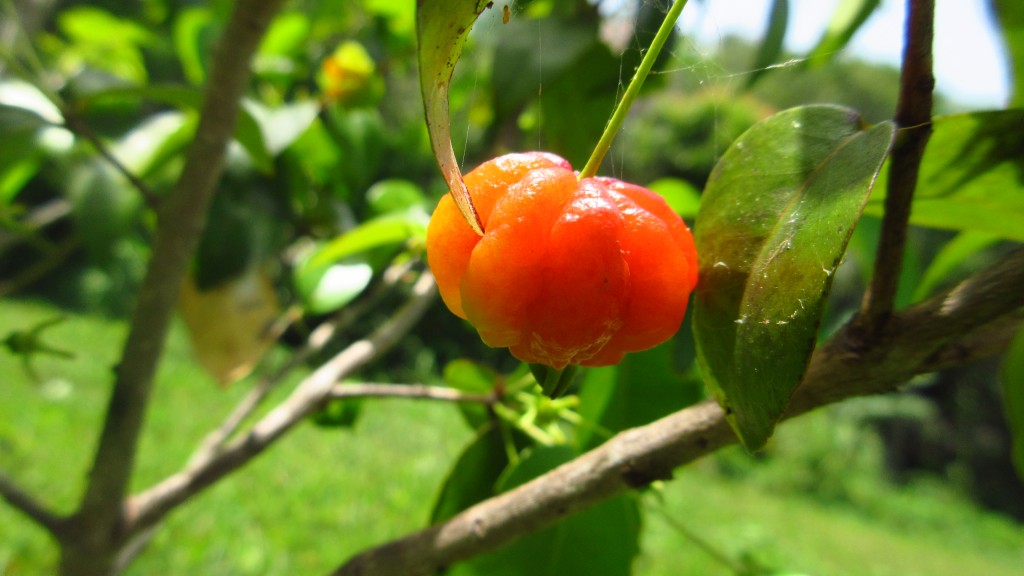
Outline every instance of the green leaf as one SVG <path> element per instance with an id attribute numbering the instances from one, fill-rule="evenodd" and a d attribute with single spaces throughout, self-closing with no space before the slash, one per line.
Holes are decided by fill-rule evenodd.
<path id="1" fill-rule="evenodd" d="M 496 424 L 480 431 L 472 442 L 465 448 L 446 479 L 431 514 L 431 523 L 437 523 L 448 519 L 469 507 L 493 496 L 496 484 L 509 464 L 509 460 L 501 430 Z"/>
<path id="2" fill-rule="evenodd" d="M 636 502 L 627 495 L 620 495 L 590 509 L 565 519 L 556 525 L 534 533 L 499 550 L 456 565 L 447 573 L 451 576 L 520 576 L 526 574 L 533 576 L 579 575 L 628 576 L 631 572 L 633 560 L 639 550 L 640 518 Z M 499 484 L 499 489 L 505 491 L 525 483 L 573 459 L 576 453 L 565 445 L 531 449 L 515 467 L 506 472 Z"/>
<path id="3" fill-rule="evenodd" d="M 1024 156 L 1024 110 L 1017 109 L 936 117 L 933 130 L 921 164 L 917 188 L 912 206 L 911 223 L 915 225 L 954 230 L 985 232 L 1006 239 L 1024 242 Z M 887 181 L 885 169 L 865 210 L 865 214 L 882 215 Z"/>
<path id="4" fill-rule="evenodd" d="M 81 108 L 101 105 L 106 102 L 127 99 L 138 99 L 161 103 L 187 110 L 198 111 L 202 105 L 202 92 L 197 88 L 174 85 L 153 84 L 149 85 L 109 88 L 89 93 L 78 100 L 75 104 Z M 272 172 L 273 160 L 264 139 L 260 125 L 245 105 L 240 108 L 234 136 L 246 151 L 256 166 L 265 173 Z"/>
<path id="5" fill-rule="evenodd" d="M 1008 424 L 1012 433 L 1012 459 L 1019 477 L 1024 481 L 1024 329 L 1019 329 L 1006 354 L 1003 367 L 1002 383 L 1003 387 L 1003 402 Z"/>
<path id="6" fill-rule="evenodd" d="M 451 194 L 465 219 L 478 234 L 483 234 L 482 225 L 469 196 L 452 147 L 450 133 L 449 88 L 453 72 L 471 28 L 482 11 L 493 3 L 487 0 L 418 0 L 416 16 L 420 83 L 428 131 L 433 151 Z"/>
<path id="7" fill-rule="evenodd" d="M 817 44 L 811 51 L 808 57 L 808 62 L 812 65 L 821 65 L 828 62 L 841 52 L 860 28 L 881 4 L 880 0 L 842 0 L 836 9 L 823 35 Z"/>
<path id="8" fill-rule="evenodd" d="M 491 392 L 494 388 L 499 375 L 488 367 L 468 360 L 460 359 L 448 363 L 444 368 L 443 377 L 445 384 L 450 387 L 464 392 L 485 394 Z M 474 403 L 459 403 L 459 407 L 469 426 L 473 429 L 480 429 L 490 421 L 487 410 L 484 406 Z"/>
<path id="9" fill-rule="evenodd" d="M 373 276 L 373 268 L 364 258 L 350 257 L 335 263 L 325 265 L 316 265 L 307 261 L 300 265 L 295 274 L 295 286 L 310 312 L 314 314 L 325 314 L 339 309 L 353 300 L 368 286 Z"/>
<path id="10" fill-rule="evenodd" d="M 1010 102 L 1011 107 L 1021 107 L 1024 103 L 1024 4 L 1016 0 L 994 0 L 990 3 L 997 18 L 1007 50 L 1013 89 Z"/>
<path id="11" fill-rule="evenodd" d="M 650 422 L 693 404 L 702 398 L 703 392 L 700 382 L 675 369 L 673 360 L 677 339 L 673 339 L 649 350 L 628 354 L 619 365 L 588 370 L 580 389 L 580 415 L 603 433 L 611 434 Z M 594 427 L 587 426 L 579 431 L 580 447 L 585 450 L 595 447 L 608 438 L 604 435 L 595 433 Z"/>
<path id="12" fill-rule="evenodd" d="M 956 271 L 961 270 L 971 257 L 999 242 L 999 238 L 993 235 L 981 232 L 973 232 L 969 231 L 961 233 L 943 246 L 941 250 L 936 254 L 918 283 L 912 301 L 921 301 L 942 285 L 950 281 Z"/>
<path id="13" fill-rule="evenodd" d="M 82 164 L 69 175 L 68 193 L 72 206 L 72 214 L 76 229 L 80 233 L 91 258 L 101 266 L 110 263 L 116 241 L 130 232 L 137 220 L 142 203 L 140 195 L 126 183 L 122 176 L 106 163 L 98 160 Z"/>
<path id="14" fill-rule="evenodd" d="M 748 78 L 747 83 L 748 90 L 760 77 L 769 70 L 769 66 L 776 63 L 782 52 L 789 16 L 789 0 L 773 0 L 769 14 L 768 26 L 764 37 L 759 47 L 752 67 L 753 71 Z"/>
<path id="15" fill-rule="evenodd" d="M 284 105 L 273 109 L 264 106 L 253 100 L 247 100 L 242 103 L 250 116 L 256 121 L 262 136 L 262 141 L 270 156 L 276 156 L 287 148 L 307 131 L 316 119 L 321 106 L 315 101 L 301 101 Z"/>
<path id="16" fill-rule="evenodd" d="M 381 246 L 399 244 L 415 238 L 424 238 L 426 231 L 426 214 L 419 211 L 388 215 L 369 220 L 329 242 L 310 259 L 311 265 L 319 266 L 373 249 Z"/>
<path id="17" fill-rule="evenodd" d="M 374 213 L 379 215 L 398 212 L 416 207 L 422 207 L 426 205 L 426 198 L 419 186 L 407 180 L 395 179 L 390 179 L 377 182 L 367 190 L 366 196 L 369 206 Z"/>
<path id="18" fill-rule="evenodd" d="M 759 123 L 738 138 L 726 152 L 708 180 L 695 230 L 700 266 L 693 319 L 699 362 L 709 387 L 726 412 L 727 419 L 748 449 L 758 449 L 767 441 L 805 371 L 815 341 L 832 278 L 892 140 L 894 129 L 890 122 L 867 127 L 854 111 L 834 106 L 806 106 L 782 112 Z"/>
<path id="19" fill-rule="evenodd" d="M 686 180 L 674 178 L 663 178 L 650 183 L 647 187 L 662 196 L 673 210 L 685 219 L 693 219 L 697 214 L 700 203 L 700 191 Z"/>
<path id="20" fill-rule="evenodd" d="M 362 411 L 362 400 L 347 397 L 346 399 L 331 399 L 321 408 L 310 416 L 312 421 L 317 427 L 335 429 L 349 429 L 355 425 Z"/>
<path id="21" fill-rule="evenodd" d="M 209 62 L 210 50 L 215 38 L 214 16 L 211 10 L 205 7 L 189 7 L 182 10 L 174 24 L 173 37 L 175 49 L 184 74 L 189 83 L 196 86 L 202 85 L 206 80 L 206 73 Z"/>

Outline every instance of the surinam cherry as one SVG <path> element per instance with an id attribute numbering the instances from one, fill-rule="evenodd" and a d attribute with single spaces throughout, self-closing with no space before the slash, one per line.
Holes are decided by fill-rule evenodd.
<path id="1" fill-rule="evenodd" d="M 626 353 L 648 349 L 665 341 L 678 331 L 697 280 L 697 253 L 689 228 L 659 195 L 645 188 L 608 177 L 578 178 L 566 160 L 549 153 L 534 152 L 505 155 L 486 162 L 467 174 L 464 180 L 485 231 L 483 237 L 472 231 L 448 194 L 440 201 L 430 221 L 427 236 L 428 259 L 444 302 L 452 312 L 472 323 L 487 346 L 508 348 L 517 359 L 562 369 L 568 365 L 601 366 L 618 363 Z"/>

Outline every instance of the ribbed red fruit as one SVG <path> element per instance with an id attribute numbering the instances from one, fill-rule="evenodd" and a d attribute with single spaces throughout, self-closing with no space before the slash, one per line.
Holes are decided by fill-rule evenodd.
<path id="1" fill-rule="evenodd" d="M 428 259 L 443 299 L 452 312 L 472 323 L 488 346 L 507 347 L 517 359 L 561 369 L 567 365 L 600 366 L 618 363 L 625 353 L 647 349 L 667 340 L 678 330 L 697 279 L 697 253 L 689 228 L 661 197 L 648 189 L 610 178 L 578 178 L 565 160 L 549 153 L 533 152 L 503 156 L 486 162 L 465 176 L 465 181 L 486 233 L 479 237 L 464 220 L 450 196 L 443 197 L 430 220 L 427 236 Z"/>

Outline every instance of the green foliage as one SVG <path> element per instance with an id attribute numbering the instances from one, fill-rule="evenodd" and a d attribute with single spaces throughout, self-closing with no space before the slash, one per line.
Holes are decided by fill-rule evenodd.
<path id="1" fill-rule="evenodd" d="M 1012 459 L 1019 476 L 1024 480 L 1024 330 L 1020 330 L 1014 339 L 1007 354 L 1003 372 L 1003 398 L 1007 419 L 1013 434 L 1013 445 Z"/>
<path id="2" fill-rule="evenodd" d="M 800 381 L 814 347 L 825 300 L 848 241 L 895 132 L 888 122 L 867 128 L 856 114 L 843 108 L 818 106 L 794 109 L 769 118 L 742 135 L 724 155 L 705 189 L 695 234 L 700 260 L 700 282 L 695 296 L 694 327 L 703 375 L 744 445 L 754 451 L 767 441 L 791 394 Z"/>
<path id="3" fill-rule="evenodd" d="M 1024 242 L 1024 196 L 1021 192 L 1024 175 L 1024 134 L 1018 128 L 1024 121 L 1024 110 L 1005 110 L 937 117 L 934 122 L 934 130 L 923 159 L 910 221 L 917 225 L 948 229 L 984 232 L 1006 239 Z M 882 213 L 887 182 L 887 170 L 883 170 L 874 195 L 865 210 L 868 214 L 878 215 Z"/>

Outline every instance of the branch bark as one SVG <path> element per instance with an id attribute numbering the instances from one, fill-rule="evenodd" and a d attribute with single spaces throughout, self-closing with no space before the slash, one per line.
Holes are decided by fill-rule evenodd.
<path id="1" fill-rule="evenodd" d="M 171 510 L 218 480 L 244 466 L 325 402 L 339 380 L 349 375 L 394 345 L 423 315 L 436 296 L 435 283 L 430 272 L 424 272 L 412 289 L 412 294 L 406 304 L 367 338 L 354 342 L 300 383 L 292 394 L 260 420 L 245 434 L 228 443 L 219 451 L 202 460 L 195 460 L 185 469 L 130 499 L 127 504 L 126 527 L 129 532 L 139 532 L 158 522 Z"/>
<path id="2" fill-rule="evenodd" d="M 892 312 L 902 265 L 912 201 L 917 184 L 920 164 L 932 130 L 931 118 L 935 80 L 932 71 L 932 54 L 934 11 L 934 0 L 908 0 L 904 47 L 899 96 L 895 118 L 898 129 L 897 137 L 890 160 L 888 185 L 882 229 L 876 256 L 874 272 L 865 297 L 859 321 L 866 332 L 873 332 L 879 329 Z"/>
<path id="3" fill-rule="evenodd" d="M 673 469 L 736 442 L 718 404 L 708 401 L 673 414 L 645 426 L 624 431 L 596 449 L 528 483 L 472 507 L 445 522 L 360 553 L 332 573 L 341 576 L 427 575 L 450 564 L 491 550 L 627 490 L 670 477 Z M 973 346 L 980 333 L 1001 334 L 1020 326 L 1024 303 L 1024 251 L 1022 247 L 994 266 L 979 273 L 949 291 L 895 315 L 867 341 L 859 327 L 851 323 L 815 352 L 803 383 L 795 393 L 785 419 L 844 399 L 895 390 L 912 376 L 949 361 L 948 352 L 963 343 L 960 365 L 996 351 L 986 346 Z"/>
<path id="4" fill-rule="evenodd" d="M 72 528 L 62 540 L 61 574 L 108 574 L 112 569 L 115 552 L 126 537 L 123 520 L 123 506 L 134 465 L 137 446 L 156 370 L 183 278 L 205 224 L 207 209 L 222 171 L 227 146 L 233 134 L 241 100 L 251 77 L 250 62 L 258 44 L 282 0 L 238 0 L 214 56 L 199 124 L 182 172 L 171 195 L 162 202 L 154 247 L 119 364 L 102 431 L 80 507 L 70 520 Z"/>
<path id="5" fill-rule="evenodd" d="M 15 509 L 19 511 L 52 534 L 57 535 L 63 530 L 64 518 L 58 515 L 46 507 L 33 496 L 15 483 L 9 476 L 0 471 L 0 497 Z"/>

